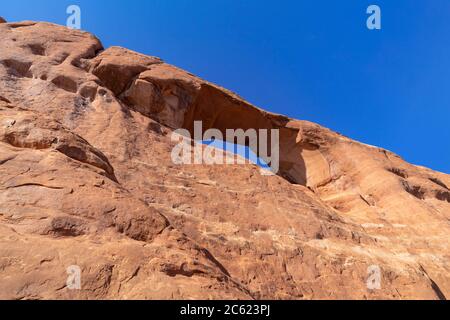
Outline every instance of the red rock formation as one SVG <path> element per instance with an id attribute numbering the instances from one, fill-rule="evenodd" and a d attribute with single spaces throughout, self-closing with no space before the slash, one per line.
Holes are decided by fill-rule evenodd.
<path id="1" fill-rule="evenodd" d="M 84 299 L 133 298 L 156 299 L 190 298 L 197 299 L 443 299 L 450 295 L 449 233 L 450 203 L 450 176 L 407 163 L 391 152 L 356 142 L 315 124 L 268 113 L 249 104 L 235 94 L 152 57 L 115 47 L 104 50 L 99 40 L 89 34 L 46 23 L 0 23 L 0 256 L 0 299 L 22 299 L 79 298 Z M 255 165 L 173 165 L 170 154 L 174 144 L 170 138 L 173 129 L 184 128 L 192 131 L 195 119 L 203 121 L 204 129 L 280 129 L 280 176 L 262 176 Z M 66 268 L 77 264 L 82 270 L 82 290 L 68 290 Z M 368 289 L 366 283 L 368 266 L 378 265 L 382 273 L 380 290 Z"/>

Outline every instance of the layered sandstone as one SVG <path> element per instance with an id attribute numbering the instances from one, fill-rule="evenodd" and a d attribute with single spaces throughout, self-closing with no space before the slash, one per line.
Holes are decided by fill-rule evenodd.
<path id="1" fill-rule="evenodd" d="M 450 176 L 407 163 L 389 151 L 359 143 L 313 123 L 292 119 L 256 108 L 233 93 L 159 60 L 117 46 L 104 50 L 99 40 L 90 34 L 47 23 L 0 23 L 0 299 L 134 299 L 406 299 L 444 299 L 450 295 Z M 195 120 L 201 120 L 205 129 L 280 129 L 280 171 L 278 176 L 263 176 L 255 165 L 174 165 L 171 158 L 173 130 L 183 128 L 192 131 Z M 68 290 L 66 268 L 72 265 L 80 266 L 82 273 L 82 290 Z M 368 266 L 378 265 L 382 272 L 381 289 L 369 290 L 366 284 Z"/>

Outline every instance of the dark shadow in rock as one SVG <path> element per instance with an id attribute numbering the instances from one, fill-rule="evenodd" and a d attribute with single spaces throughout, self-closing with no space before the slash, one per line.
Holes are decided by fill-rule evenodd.
<path id="1" fill-rule="evenodd" d="M 436 178 L 429 178 L 430 181 L 448 190 L 450 189 L 440 180 Z"/>
<path id="2" fill-rule="evenodd" d="M 69 77 L 62 75 L 58 75 L 60 76 L 55 77 L 51 82 L 57 86 L 59 88 L 72 93 L 76 93 L 78 89 L 78 85 L 77 82 Z"/>
<path id="3" fill-rule="evenodd" d="M 14 59 L 7 59 L 0 61 L 0 64 L 4 66 L 7 70 L 8 74 L 16 77 L 21 78 L 25 77 L 30 78 L 32 77 L 30 70 L 32 63 L 30 62 L 26 62 Z"/>

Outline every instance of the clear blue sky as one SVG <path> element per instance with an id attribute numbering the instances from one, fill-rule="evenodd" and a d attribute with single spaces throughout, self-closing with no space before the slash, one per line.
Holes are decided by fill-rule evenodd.
<path id="1" fill-rule="evenodd" d="M 275 1 L 253 0 L 198 0 L 56 1 L 15 1 L 1 1 L 0 14 L 10 21 L 25 20 L 40 20 L 64 24 L 67 18 L 66 7 L 70 4 L 80 5 L 82 12 L 82 29 L 95 33 L 102 41 L 105 47 L 117 45 L 156 56 L 234 91 L 254 104 L 270 111 L 316 122 L 362 142 L 383 147 L 397 153 L 410 162 L 450 173 L 450 0 L 309 0 Z M 366 8 L 371 4 L 380 5 L 382 12 L 382 31 L 369 31 L 366 27 Z"/>

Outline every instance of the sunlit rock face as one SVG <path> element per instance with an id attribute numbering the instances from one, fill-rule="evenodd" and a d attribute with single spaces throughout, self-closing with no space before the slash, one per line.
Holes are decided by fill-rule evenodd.
<path id="1" fill-rule="evenodd" d="M 389 151 L 359 143 L 316 124 L 269 113 L 253 106 L 235 94 L 154 58 L 116 47 L 104 50 L 99 40 L 90 34 L 47 23 L 0 23 L 0 298 L 8 299 L 346 299 L 443 299 L 450 296 L 450 176 L 410 164 Z M 204 129 L 279 129 L 280 167 L 278 175 L 264 176 L 256 165 L 175 165 L 170 157 L 173 147 L 172 132 L 177 129 L 193 130 L 195 121 L 202 121 Z M 74 289 L 67 284 L 69 266 L 78 266 L 81 272 L 80 289 Z M 381 271 L 373 279 L 370 270 Z"/>

